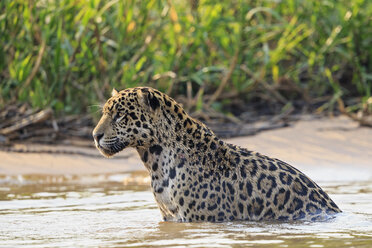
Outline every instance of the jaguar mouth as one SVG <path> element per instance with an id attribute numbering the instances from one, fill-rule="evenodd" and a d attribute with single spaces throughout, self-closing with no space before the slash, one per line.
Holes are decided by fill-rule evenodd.
<path id="1" fill-rule="evenodd" d="M 101 152 L 102 155 L 108 158 L 111 157 L 117 153 L 121 151 L 126 148 L 129 144 L 128 142 L 115 142 L 115 143 L 103 146 L 99 144 L 96 145 L 97 149 Z"/>

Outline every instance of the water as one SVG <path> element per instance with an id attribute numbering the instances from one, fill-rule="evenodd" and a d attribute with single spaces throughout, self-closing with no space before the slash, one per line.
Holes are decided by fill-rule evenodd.
<path id="1" fill-rule="evenodd" d="M 320 182 L 321 186 L 325 189 L 344 212 L 336 218 L 326 222 L 295 222 L 291 223 L 259 222 L 197 223 L 179 223 L 163 222 L 159 211 L 154 201 L 153 196 L 145 182 L 146 178 L 141 174 L 82 177 L 55 177 L 51 176 L 19 177 L 0 177 L 0 247 L 14 247 L 24 245 L 28 247 L 167 247 L 173 246 L 186 247 L 372 247 L 372 181 L 354 182 Z"/>

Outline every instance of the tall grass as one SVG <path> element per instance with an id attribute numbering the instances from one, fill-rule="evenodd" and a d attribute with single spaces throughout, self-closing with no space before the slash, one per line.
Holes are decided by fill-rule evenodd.
<path id="1" fill-rule="evenodd" d="M 277 1 L 261 0 L 251 1 L 211 0 L 207 1 L 113 0 L 109 1 L 47 0 L 39 1 L 1 0 L 0 8 L 0 107 L 12 101 L 27 102 L 38 108 L 50 106 L 60 113 L 78 113 L 95 111 L 89 107 L 105 100 L 113 86 L 120 89 L 140 85 L 150 85 L 172 94 L 198 94 L 197 108 L 202 108 L 210 97 L 225 78 L 226 84 L 221 86 L 222 93 L 228 92 L 249 101 L 266 95 L 266 101 L 273 101 L 283 106 L 297 99 L 302 99 L 308 102 L 322 102 L 321 109 L 332 109 L 336 101 L 343 100 L 350 106 L 364 102 L 371 96 L 372 72 L 372 0 L 341 0 L 337 1 L 321 0 L 306 1 L 298 0 Z M 218 109 L 221 97 L 215 96 L 209 104 Z M 357 97 L 357 102 L 347 101 L 353 97 Z"/>

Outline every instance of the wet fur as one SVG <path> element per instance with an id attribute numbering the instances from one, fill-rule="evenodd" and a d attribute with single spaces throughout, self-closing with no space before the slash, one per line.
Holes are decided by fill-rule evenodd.
<path id="1" fill-rule="evenodd" d="M 113 90 L 113 95 L 104 106 L 102 118 L 95 129 L 94 134 L 103 134 L 102 138 L 96 145 L 103 155 L 109 157 L 127 147 L 132 147 L 136 148 L 151 177 L 151 185 L 153 193 L 164 219 L 184 222 L 201 221 L 266 220 L 323 220 L 341 211 L 325 192 L 314 182 L 301 172 L 285 162 L 227 143 L 221 140 L 207 127 L 202 123 L 190 117 L 176 101 L 157 90 L 145 87 L 139 87 L 124 90 L 119 92 Z"/>

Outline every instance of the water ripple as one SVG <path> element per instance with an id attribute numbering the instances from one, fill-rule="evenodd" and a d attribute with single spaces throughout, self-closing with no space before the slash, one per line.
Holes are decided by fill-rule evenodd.
<path id="1" fill-rule="evenodd" d="M 335 218 L 326 222 L 295 222 L 291 223 L 263 222 L 194 223 L 182 223 L 162 222 L 161 217 L 148 186 L 144 185 L 125 185 L 121 183 L 118 176 L 110 176 L 115 180 L 84 180 L 84 183 L 75 178 L 71 181 L 61 180 L 44 181 L 40 183 L 40 177 L 36 182 L 24 180 L 20 183 L 10 179 L 2 183 L 0 189 L 0 247 L 12 247 L 22 245 L 30 247 L 118 247 L 122 246 L 131 247 L 141 247 L 146 246 L 161 247 L 165 246 L 192 247 L 322 247 L 362 246 L 369 247 L 372 243 L 372 182 L 325 182 L 321 185 L 330 193 L 332 197 L 344 211 Z"/>

